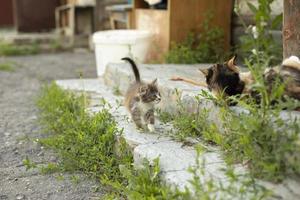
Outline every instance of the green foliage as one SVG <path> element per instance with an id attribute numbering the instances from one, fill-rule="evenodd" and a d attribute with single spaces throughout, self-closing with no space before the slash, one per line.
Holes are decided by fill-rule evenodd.
<path id="1" fill-rule="evenodd" d="M 231 168 L 226 169 L 225 173 L 226 177 L 226 182 L 224 185 L 224 179 L 220 180 L 207 172 L 207 167 L 204 159 L 200 157 L 204 150 L 204 149 L 199 146 L 196 146 L 197 153 L 196 166 L 190 167 L 189 171 L 192 175 L 192 180 L 190 180 L 194 193 L 192 196 L 190 192 L 186 191 L 187 198 L 185 199 L 196 200 L 201 199 L 205 200 L 222 199 L 247 199 L 251 200 L 260 199 L 268 199 L 272 193 L 268 190 L 262 186 L 258 184 L 247 173 L 242 175 L 242 174 L 239 175 L 235 173 L 233 169 Z"/>
<path id="2" fill-rule="evenodd" d="M 210 110 L 206 108 L 200 108 L 201 98 L 195 97 L 199 105 L 196 112 L 191 112 L 186 109 L 182 103 L 183 102 L 178 102 L 178 109 L 176 114 L 172 114 L 165 112 L 158 112 L 159 118 L 163 123 L 171 122 L 174 128 L 174 130 L 169 134 L 176 139 L 182 141 L 186 141 L 187 138 L 199 138 L 203 139 L 208 142 L 216 143 L 219 140 L 217 139 L 218 135 L 212 134 L 213 130 L 217 130 L 217 126 L 213 123 L 207 123 L 209 112 Z M 201 94 L 207 93 L 204 90 Z"/>
<path id="3" fill-rule="evenodd" d="M 252 3 L 248 2 L 248 6 L 254 15 L 255 26 L 251 26 L 247 27 L 241 16 L 240 19 L 242 21 L 247 34 L 241 37 L 240 40 L 241 44 L 239 48 L 240 52 L 245 56 L 253 54 L 257 54 L 257 52 L 264 52 L 268 57 L 271 65 L 280 63 L 282 59 L 282 44 L 275 41 L 270 31 L 280 27 L 282 22 L 283 15 L 281 14 L 273 18 L 271 14 L 271 4 L 275 0 L 258 0 L 258 6 L 253 5 Z M 239 16 L 239 10 L 237 7 L 236 12 Z"/>
<path id="4" fill-rule="evenodd" d="M 14 56 L 29 55 L 36 54 L 39 52 L 39 48 L 37 44 L 27 45 L 15 45 L 13 44 L 0 42 L 0 56 Z"/>
<path id="5" fill-rule="evenodd" d="M 158 115 L 159 120 L 163 123 L 165 124 L 170 122 L 174 120 L 175 116 L 174 118 L 174 115 L 168 112 L 164 111 L 160 109 L 157 109 L 156 112 Z"/>
<path id="6" fill-rule="evenodd" d="M 116 96 L 121 96 L 122 94 L 119 86 L 115 86 L 113 89 L 113 94 Z"/>
<path id="7" fill-rule="evenodd" d="M 208 119 L 209 110 L 201 109 L 194 113 L 183 112 L 176 116 L 173 123 L 178 132 L 174 134 L 184 137 L 190 136 L 199 137 L 217 144 L 223 149 L 226 156 L 226 160 L 230 163 L 235 163 L 237 162 L 246 163 L 252 176 L 273 181 L 281 181 L 287 176 L 291 176 L 300 175 L 300 147 L 299 143 L 300 123 L 299 119 L 283 120 L 280 114 L 283 109 L 291 110 L 300 106 L 299 102 L 283 96 L 285 84 L 279 81 L 275 81 L 273 85 L 269 85 L 264 81 L 263 72 L 269 62 L 267 55 L 257 55 L 246 62 L 254 77 L 255 83 L 252 88 L 259 100 L 248 97 L 232 97 L 231 100 L 237 102 L 243 111 L 239 112 L 232 109 L 219 99 L 217 100 L 220 107 L 220 114 L 221 124 L 222 128 L 218 128 L 216 124 Z M 202 93 L 200 97 L 207 99 L 213 99 L 206 93 Z"/>
<path id="8" fill-rule="evenodd" d="M 56 40 L 51 41 L 50 46 L 50 48 L 54 51 L 60 51 L 64 49 L 63 44 L 62 46 L 62 41 L 56 39 Z"/>
<path id="9" fill-rule="evenodd" d="M 280 114 L 283 109 L 291 110 L 296 107 L 300 106 L 299 102 L 295 101 L 283 96 L 285 83 L 276 82 L 271 86 L 272 90 L 268 89 L 271 87 L 264 82 L 263 75 L 263 71 L 269 61 L 264 58 L 259 56 L 253 61 L 247 61 L 248 66 L 255 79 L 255 83 L 252 89 L 258 94 L 260 101 L 258 106 L 256 100 L 244 100 L 238 99 L 237 102 L 247 110 L 238 114 L 228 109 L 225 109 L 222 116 L 224 124 L 224 142 L 223 146 L 231 161 L 247 162 L 251 173 L 256 177 L 274 181 L 280 181 L 289 175 L 300 175 L 300 147 L 299 143 L 300 123 L 299 119 L 289 120 L 290 121 L 283 120 Z M 256 63 L 254 65 L 249 63 Z"/>
<path id="10" fill-rule="evenodd" d="M 71 92 L 64 91 L 54 84 L 49 85 L 44 88 L 37 102 L 37 104 L 41 112 L 40 117 L 41 124 L 49 131 L 54 133 L 47 138 L 39 140 L 41 144 L 57 151 L 61 158 L 60 167 L 65 171 L 82 171 L 89 175 L 98 179 L 102 179 L 106 178 L 110 180 L 122 183 L 126 181 L 119 170 L 119 164 L 130 166 L 132 161 L 132 156 L 130 152 L 126 147 L 124 142 L 120 138 L 119 151 L 116 150 L 117 136 L 121 134 L 113 117 L 109 112 L 107 106 L 104 101 L 103 109 L 98 113 L 92 116 L 85 111 L 85 95 L 78 96 Z"/>
<path id="11" fill-rule="evenodd" d="M 33 169 L 31 168 L 35 168 L 38 166 L 27 157 L 23 160 L 23 164 L 26 168 L 26 170 Z"/>
<path id="12" fill-rule="evenodd" d="M 0 71 L 4 71 L 11 72 L 15 71 L 14 64 L 9 62 L 4 62 L 6 63 L 0 63 Z"/>
<path id="13" fill-rule="evenodd" d="M 143 166 L 139 169 L 135 170 L 131 170 L 123 166 L 120 168 L 123 175 L 128 181 L 128 185 L 123 189 L 128 199 L 139 199 L 143 200 L 154 199 L 163 199 L 167 200 L 170 199 L 174 199 L 172 196 L 172 192 L 170 188 L 163 184 L 161 179 L 160 174 L 159 159 L 155 159 L 153 162 L 152 167 L 148 161 L 144 160 Z"/>
<path id="14" fill-rule="evenodd" d="M 175 199 L 168 197 L 172 195 L 170 188 L 162 184 L 159 176 L 160 172 L 158 160 L 155 160 L 151 167 L 149 163 L 145 162 L 142 168 L 135 170 L 132 165 L 132 156 L 123 138 L 119 136 L 117 144 L 117 136 L 121 134 L 121 131 L 117 129 L 117 125 L 107 107 L 110 107 L 103 101 L 103 109 L 98 113 L 92 116 L 85 112 L 85 102 L 84 95 L 79 96 L 61 89 L 57 85 L 53 84 L 44 88 L 38 100 L 37 104 L 41 112 L 40 117 L 41 124 L 49 131 L 54 133 L 47 138 L 40 139 L 40 143 L 45 146 L 54 149 L 59 155 L 61 159 L 59 165 L 50 164 L 42 168 L 42 172 L 54 172 L 58 169 L 65 171 L 80 171 L 98 179 L 101 183 L 106 185 L 109 193 L 105 198 L 110 199 Z M 26 165 L 30 168 L 35 167 L 30 160 L 26 160 Z"/>
<path id="15" fill-rule="evenodd" d="M 49 174 L 61 171 L 61 169 L 59 165 L 55 163 L 48 163 L 47 165 L 39 167 L 41 173 L 44 174 Z"/>
<path id="16" fill-rule="evenodd" d="M 132 156 L 123 138 L 119 136 L 117 144 L 117 135 L 121 135 L 121 131 L 117 129 L 117 125 L 107 107 L 110 107 L 103 101 L 103 109 L 98 113 L 91 117 L 85 110 L 85 95 L 78 96 L 71 92 L 64 91 L 54 84 L 44 87 L 37 104 L 41 112 L 40 119 L 42 125 L 52 134 L 47 138 L 38 140 L 44 145 L 57 151 L 61 159 L 60 163 L 53 163 L 40 167 L 42 173 L 51 173 L 59 171 L 80 171 L 98 179 L 101 183 L 106 185 L 107 194 L 104 199 L 136 199 L 153 200 L 157 199 L 166 200 L 183 200 L 204 199 L 214 199 L 219 192 L 222 191 L 229 195 L 228 200 L 247 191 L 256 196 L 261 197 L 263 193 L 259 193 L 263 190 L 252 191 L 252 183 L 247 182 L 247 185 L 238 183 L 238 187 L 235 186 L 237 178 L 232 180 L 228 186 L 224 186 L 213 179 L 207 181 L 203 181 L 205 171 L 202 165 L 198 161 L 196 166 L 190 169 L 194 177 L 191 181 L 194 193 L 187 189 L 180 192 L 178 188 L 166 185 L 161 179 L 161 173 L 159 165 L 159 158 L 150 163 L 144 160 L 143 165 L 134 170 L 132 163 Z M 26 157 L 24 164 L 28 169 L 38 167 Z M 72 181 L 77 184 L 79 180 L 77 176 L 73 176 Z M 198 153 L 197 161 L 200 156 L 200 149 Z"/>
<path id="17" fill-rule="evenodd" d="M 185 40 L 181 43 L 172 43 L 170 51 L 166 54 L 165 60 L 167 63 L 184 64 L 207 63 L 212 63 L 216 62 L 220 60 L 224 57 L 224 43 L 223 38 L 224 34 L 222 30 L 218 27 L 212 27 L 211 22 L 213 17 L 212 14 L 206 14 L 205 20 L 203 21 L 201 34 L 197 35 L 190 33 Z"/>

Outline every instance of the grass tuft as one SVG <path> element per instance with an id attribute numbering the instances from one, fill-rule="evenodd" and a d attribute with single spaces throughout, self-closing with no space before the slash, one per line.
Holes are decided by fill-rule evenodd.
<path id="1" fill-rule="evenodd" d="M 9 62 L 4 62 L 6 63 L 0 63 L 0 71 L 13 72 L 15 71 L 15 65 Z"/>
<path id="2" fill-rule="evenodd" d="M 22 45 L 20 46 L 8 43 L 6 43 L 0 42 L 0 56 L 14 56 L 29 55 L 36 54 L 39 52 L 39 48 L 37 44 L 27 45 Z"/>

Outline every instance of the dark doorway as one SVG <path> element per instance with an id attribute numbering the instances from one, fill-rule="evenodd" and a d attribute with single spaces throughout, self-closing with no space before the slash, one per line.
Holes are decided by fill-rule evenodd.
<path id="1" fill-rule="evenodd" d="M 0 0 L 0 27 L 4 27 L 13 26 L 14 22 L 13 21 L 13 0 Z"/>
<path id="2" fill-rule="evenodd" d="M 16 30 L 22 32 L 39 32 L 48 31 L 55 28 L 55 9 L 59 4 L 59 0 L 14 0 L 15 6 Z"/>

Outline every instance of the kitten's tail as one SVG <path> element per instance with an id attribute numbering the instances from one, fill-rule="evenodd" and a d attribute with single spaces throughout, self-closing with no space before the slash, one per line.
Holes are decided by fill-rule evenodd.
<path id="1" fill-rule="evenodd" d="M 136 82 L 141 82 L 140 78 L 140 74 L 138 69 L 135 63 L 131 58 L 127 57 L 121 59 L 128 62 L 129 62 L 133 70 L 135 76 Z"/>

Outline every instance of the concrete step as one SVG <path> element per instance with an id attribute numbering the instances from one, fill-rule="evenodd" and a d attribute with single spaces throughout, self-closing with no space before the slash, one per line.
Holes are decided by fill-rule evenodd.
<path id="1" fill-rule="evenodd" d="M 113 95 L 113 91 L 104 84 L 104 80 L 102 78 L 98 79 L 64 80 L 55 81 L 57 84 L 64 89 L 76 91 L 84 91 L 89 93 L 91 97 L 91 103 L 87 109 L 92 113 L 99 112 L 102 108 L 100 105 L 101 99 L 103 98 L 112 105 L 111 112 L 118 122 L 118 126 L 124 130 L 123 135 L 133 152 L 135 165 L 138 166 L 142 164 L 142 160 L 146 158 L 151 162 L 154 158 L 160 157 L 160 165 L 162 172 L 162 176 L 166 183 L 171 185 L 175 185 L 182 189 L 186 187 L 191 188 L 193 187 L 189 181 L 193 178 L 192 174 L 188 171 L 189 167 L 195 166 L 197 157 L 195 149 L 190 146 L 185 146 L 183 143 L 172 140 L 172 138 L 167 135 L 168 130 L 172 129 L 172 125 L 165 125 L 158 123 L 156 132 L 154 133 L 139 132 L 128 118 L 127 112 L 126 111 L 122 104 L 123 97 Z M 208 150 L 201 154 L 200 159 L 205 161 L 204 169 L 205 173 L 201 176 L 202 182 L 211 179 L 222 183 L 226 186 L 229 182 L 224 170 L 227 166 L 221 155 L 221 153 L 219 149 L 211 145 Z M 284 199 L 300 199 L 300 191 L 297 189 L 300 188 L 300 184 L 291 180 L 286 180 L 281 184 L 263 183 L 266 187 L 274 191 L 275 196 Z M 241 165 L 235 165 L 235 172 L 240 175 L 245 173 L 248 171 Z M 119 77 L 122 81 L 119 86 L 125 84 L 123 76 Z M 236 183 L 237 187 L 241 183 Z M 249 194 L 249 197 L 254 194 Z"/>
<path id="2" fill-rule="evenodd" d="M 205 68 L 211 65 L 208 64 L 192 65 L 170 65 L 166 64 L 154 65 L 143 65 L 139 65 L 142 80 L 149 81 L 155 79 L 153 78 L 158 78 L 158 83 L 160 91 L 162 96 L 162 100 L 159 106 L 164 110 L 175 114 L 178 107 L 178 101 L 184 101 L 184 104 L 192 110 L 197 106 L 194 98 L 199 92 L 199 87 L 188 84 L 181 82 L 176 82 L 169 80 L 172 76 L 177 75 L 190 78 L 200 82 L 205 82 L 204 76 L 197 70 L 200 68 Z M 126 94 L 125 93 L 128 87 L 134 80 L 133 72 L 129 64 L 125 63 L 120 64 L 110 63 L 107 67 L 105 73 L 103 77 L 106 85 L 114 89 L 118 88 L 122 94 Z M 200 89 L 206 89 L 205 87 Z"/>
<path id="3" fill-rule="evenodd" d="M 211 64 L 184 65 L 164 64 L 140 64 L 139 67 L 142 79 L 146 81 L 150 81 L 158 77 L 158 83 L 162 98 L 159 108 L 164 111 L 172 113 L 177 113 L 178 109 L 178 101 L 190 112 L 194 112 L 201 108 L 205 108 L 210 110 L 208 119 L 220 125 L 219 111 L 219 107 L 212 102 L 200 97 L 200 99 L 194 98 L 199 95 L 201 89 L 208 91 L 207 88 L 196 86 L 182 82 L 171 81 L 170 78 L 175 75 L 177 76 L 186 77 L 201 82 L 205 82 L 205 77 L 197 69 L 210 67 Z M 130 65 L 126 63 L 111 63 L 107 65 L 105 73 L 103 77 L 106 85 L 113 89 L 118 89 L 124 95 L 128 87 L 134 80 L 134 76 Z M 300 112 L 295 111 L 291 112 L 281 111 L 281 117 L 285 120 L 293 120 L 297 119 L 300 120 Z M 237 112 L 248 112 L 240 107 L 233 107 L 231 108 Z"/>

